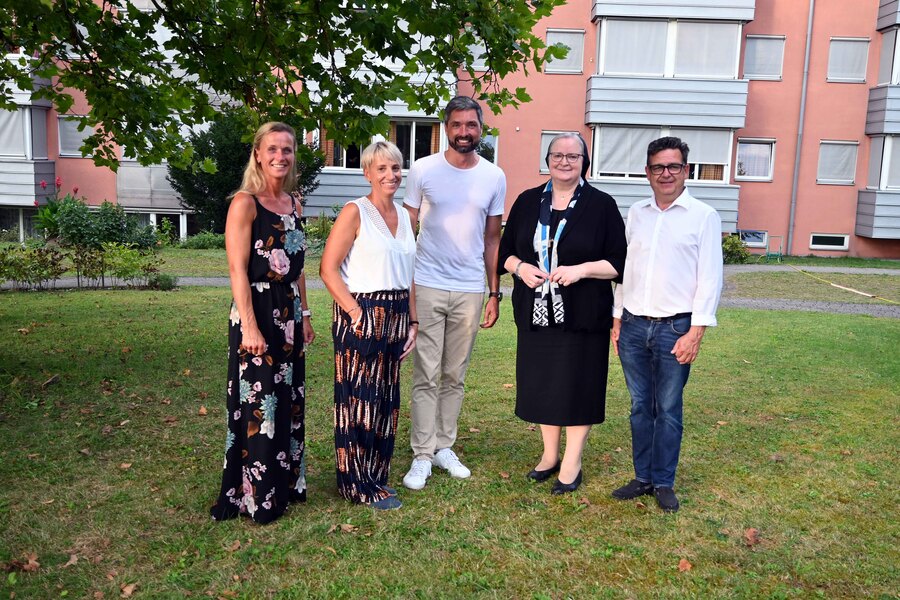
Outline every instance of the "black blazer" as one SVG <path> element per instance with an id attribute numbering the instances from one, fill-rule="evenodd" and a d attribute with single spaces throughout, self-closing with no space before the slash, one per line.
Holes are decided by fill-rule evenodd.
<path id="1" fill-rule="evenodd" d="M 572 265 L 605 259 L 619 272 L 616 282 L 621 282 L 626 256 L 626 243 L 624 223 L 614 199 L 586 183 L 580 198 L 569 215 L 558 245 L 558 265 Z M 565 313 L 563 330 L 597 332 L 609 330 L 612 323 L 613 292 L 610 280 L 585 278 L 572 285 L 560 287 Z M 499 248 L 498 273 L 503 274 L 506 259 L 514 255 L 531 265 L 537 265 L 538 260 L 533 245 L 533 239 L 538 220 L 540 202 L 545 184 L 525 191 L 519 196 L 510 210 Z M 532 321 L 534 292 L 515 276 L 512 298 L 514 319 L 519 328 L 534 328 Z"/>

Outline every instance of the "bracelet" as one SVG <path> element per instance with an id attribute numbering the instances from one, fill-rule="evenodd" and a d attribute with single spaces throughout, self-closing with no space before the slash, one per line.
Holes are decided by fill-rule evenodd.
<path id="1" fill-rule="evenodd" d="M 417 320 L 410 320 L 409 323 L 410 326 L 415 325 L 419 326 L 419 321 Z"/>
<path id="2" fill-rule="evenodd" d="M 514 270 L 513 274 L 521 280 L 521 276 L 519 272 L 520 268 L 524 264 L 524 260 L 520 260 L 520 262 L 519 262 Z"/>
<path id="3" fill-rule="evenodd" d="M 307 317 L 311 318 L 311 312 L 308 308 L 306 309 L 302 309 L 301 314 L 302 317 Z"/>

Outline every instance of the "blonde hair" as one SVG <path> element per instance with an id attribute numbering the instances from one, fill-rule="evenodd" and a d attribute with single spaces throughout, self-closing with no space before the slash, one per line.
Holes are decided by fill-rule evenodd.
<path id="1" fill-rule="evenodd" d="M 399 164 L 402 169 L 403 161 L 403 157 L 401 152 L 396 145 L 388 141 L 378 141 L 371 144 L 364 149 L 361 155 L 360 162 L 361 167 L 364 171 L 368 169 L 375 160 L 388 158 Z"/>
<path id="2" fill-rule="evenodd" d="M 249 158 L 243 174 L 243 178 L 240 188 L 231 195 L 232 199 L 236 194 L 243 192 L 254 196 L 265 190 L 265 179 L 260 165 L 256 158 L 256 151 L 260 148 L 263 138 L 270 133 L 284 132 L 290 134 L 294 141 L 293 147 L 295 158 L 291 165 L 290 171 L 284 180 L 282 190 L 287 193 L 293 192 L 297 185 L 296 154 L 297 145 L 295 132 L 293 128 L 285 123 L 272 121 L 264 124 L 258 128 L 255 134 Z"/>

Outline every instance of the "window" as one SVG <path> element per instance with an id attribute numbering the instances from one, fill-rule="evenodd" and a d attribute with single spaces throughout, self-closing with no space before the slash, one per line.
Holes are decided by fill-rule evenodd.
<path id="1" fill-rule="evenodd" d="M 93 129 L 89 126 L 80 131 L 78 130 L 79 122 L 78 117 L 59 117 L 58 121 L 59 135 L 59 150 L 60 156 L 77 157 L 81 158 L 82 154 L 80 148 L 86 138 L 94 133 Z"/>
<path id="2" fill-rule="evenodd" d="M 554 137 L 562 133 L 569 133 L 565 131 L 541 131 L 540 154 L 540 165 L 539 167 L 540 173 L 549 173 L 549 167 L 546 161 L 546 157 L 549 150 L 550 143 Z"/>
<path id="3" fill-rule="evenodd" d="M 738 230 L 738 234 L 741 240 L 747 247 L 756 248 L 766 248 L 768 235 L 766 230 Z"/>
<path id="4" fill-rule="evenodd" d="M 878 79 L 877 84 L 889 84 L 897 80 L 893 74 L 893 69 L 895 54 L 896 35 L 897 29 L 892 29 L 883 33 L 881 43 L 882 41 Z"/>
<path id="5" fill-rule="evenodd" d="M 652 141 L 661 136 L 659 128 L 620 127 L 614 126 L 600 126 L 598 130 L 594 147 L 596 148 L 592 162 L 595 163 L 595 172 L 597 177 L 631 177 L 646 178 L 645 170 L 647 146 Z"/>
<path id="6" fill-rule="evenodd" d="M 478 43 L 469 47 L 469 50 L 474 58 L 472 65 L 473 70 L 478 71 L 483 71 L 487 70 L 487 62 L 486 49 L 484 43 Z"/>
<path id="7" fill-rule="evenodd" d="M 495 164 L 499 164 L 498 161 L 497 149 L 498 139 L 496 135 L 486 134 L 482 136 L 481 142 L 476 150 L 481 157 Z"/>
<path id="8" fill-rule="evenodd" d="M 47 136 L 47 126 L 48 110 L 36 107 L 31 107 L 31 124 L 32 158 L 37 159 L 48 159 Z"/>
<path id="9" fill-rule="evenodd" d="M 853 141 L 822 141 L 820 144 L 819 159 L 817 173 L 817 183 L 823 184 L 850 185 L 854 183 L 856 167 L 858 142 Z"/>
<path id="10" fill-rule="evenodd" d="M 544 73 L 582 74 L 584 38 L 584 30 L 568 30 L 548 29 L 546 42 L 548 46 L 557 44 L 561 44 L 569 48 L 568 55 L 563 59 L 556 59 L 552 60 L 545 65 Z"/>
<path id="11" fill-rule="evenodd" d="M 832 38 L 830 44 L 827 80 L 831 82 L 865 82 L 866 77 L 867 57 L 869 40 L 864 38 Z"/>
<path id="12" fill-rule="evenodd" d="M 747 35 L 744 59 L 744 77 L 748 79 L 765 80 L 780 80 L 782 76 L 783 58 L 785 40 L 784 36 L 757 36 Z"/>
<path id="13" fill-rule="evenodd" d="M 774 140 L 738 140 L 735 173 L 735 180 L 750 180 L 771 181 L 773 176 L 774 152 Z"/>
<path id="14" fill-rule="evenodd" d="M 665 136 L 677 136 L 688 144 L 690 169 L 688 178 L 697 181 L 725 182 L 730 160 L 732 139 L 730 130 L 718 129 L 697 129 L 666 127 L 659 128 L 638 127 L 602 126 L 598 128 L 593 160 L 595 177 L 608 177 L 645 178 L 646 154 L 649 143 L 657 138 Z"/>
<path id="15" fill-rule="evenodd" d="M 420 121 L 392 121 L 389 140 L 398 146 L 403 157 L 402 169 L 409 169 L 413 162 L 418 159 L 438 152 L 440 141 L 440 126 L 438 122 Z"/>
<path id="16" fill-rule="evenodd" d="M 849 246 L 849 234 L 819 234 L 813 233 L 810 237 L 810 243 L 809 248 L 812 250 L 847 250 Z"/>
<path id="17" fill-rule="evenodd" d="M 24 123 L 24 114 L 23 110 L 16 110 L 12 111 L 4 110 L 0 110 L 0 156 L 8 156 L 22 158 L 26 157 L 25 148 Z"/>
<path id="18" fill-rule="evenodd" d="M 677 77 L 735 78 L 739 46 L 740 25 L 735 23 L 681 21 L 605 19 L 603 23 L 600 52 L 601 73 L 609 75 L 627 75 Z"/>

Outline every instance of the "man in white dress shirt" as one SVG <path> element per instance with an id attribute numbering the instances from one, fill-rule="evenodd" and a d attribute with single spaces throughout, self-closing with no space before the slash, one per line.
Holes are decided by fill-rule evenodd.
<path id="1" fill-rule="evenodd" d="M 721 245 L 721 222 L 716 210 L 692 197 L 684 186 L 689 173 L 687 144 L 675 137 L 664 137 L 649 143 L 646 172 L 654 197 L 636 203 L 629 209 L 626 227 L 628 250 L 622 284 L 616 287 L 611 338 L 621 363 L 632 402 L 630 421 L 635 478 L 611 494 L 616 498 L 626 500 L 653 493 L 662 511 L 675 512 L 679 507 L 674 485 L 682 438 L 683 389 L 687 382 L 691 365 L 697 357 L 706 327 L 716 326 L 716 312 L 722 288 L 723 264 Z"/>

